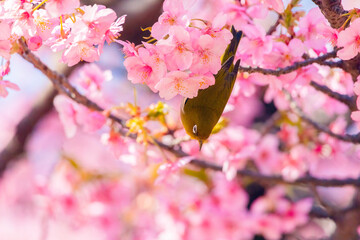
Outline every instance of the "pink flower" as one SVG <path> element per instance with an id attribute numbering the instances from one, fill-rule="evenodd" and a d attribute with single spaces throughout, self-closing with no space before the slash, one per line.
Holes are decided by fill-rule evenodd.
<path id="1" fill-rule="evenodd" d="M 122 15 L 124 16 L 119 17 L 116 21 L 112 23 L 110 27 L 105 33 L 105 39 L 108 44 L 112 43 L 110 42 L 116 41 L 114 40 L 120 36 L 120 32 L 123 31 L 123 26 L 121 26 L 125 23 L 125 19 L 126 15 Z"/>
<path id="2" fill-rule="evenodd" d="M 76 111 L 72 101 L 66 97 L 61 95 L 58 95 L 54 100 L 54 105 L 59 114 L 60 119 L 64 127 L 65 133 L 68 138 L 70 138 L 74 136 L 76 132 L 77 127 L 76 120 Z"/>
<path id="3" fill-rule="evenodd" d="M 269 7 L 273 8 L 276 12 L 281 13 L 284 11 L 284 5 L 282 0 L 264 0 L 265 2 L 265 4 L 269 5 Z"/>
<path id="4" fill-rule="evenodd" d="M 314 158 L 309 151 L 309 150 L 302 145 L 297 145 L 290 150 L 290 154 L 283 155 L 281 159 L 282 163 L 282 169 L 281 171 L 284 178 L 290 181 L 292 181 L 298 178 L 303 175 L 304 175 L 308 168 L 308 162 L 309 162 Z"/>
<path id="5" fill-rule="evenodd" d="M 339 33 L 338 43 L 337 43 L 339 47 L 343 47 L 343 49 L 339 50 L 337 54 L 340 58 L 344 60 L 348 60 L 356 56 L 360 51 L 360 20 L 359 18 L 352 22 L 351 25 L 347 29 Z"/>
<path id="6" fill-rule="evenodd" d="M 273 46 L 272 40 L 270 36 L 266 36 L 266 33 L 263 27 L 254 25 L 247 24 L 242 26 L 241 29 L 243 30 L 246 37 L 242 38 L 239 45 L 238 52 L 241 55 L 247 55 L 251 56 L 252 64 L 258 65 L 263 63 L 263 59 L 265 54 L 269 54 L 272 50 Z"/>
<path id="7" fill-rule="evenodd" d="M 253 226 L 256 232 L 257 233 L 262 235 L 266 238 L 264 239 L 273 240 L 277 240 L 281 238 L 282 230 L 281 232 L 282 223 L 281 218 L 274 214 L 260 214 L 262 215 L 257 215 L 252 218 L 254 218 L 253 222 Z"/>
<path id="8" fill-rule="evenodd" d="M 193 78 L 194 81 L 198 82 L 198 88 L 201 89 L 205 89 L 210 86 L 214 84 L 215 84 L 215 79 L 214 75 L 209 72 L 208 72 L 204 74 L 193 74 L 195 73 L 190 74 L 190 77 Z"/>
<path id="9" fill-rule="evenodd" d="M 10 88 L 14 90 L 20 90 L 20 88 L 15 84 L 5 80 L 1 80 L 0 78 L 0 97 L 3 97 L 4 98 L 8 96 L 8 92 L 6 88 Z"/>
<path id="10" fill-rule="evenodd" d="M 306 198 L 308 199 L 303 199 L 298 201 L 294 203 L 291 203 L 287 201 L 278 201 L 276 206 L 277 210 L 277 211 L 280 215 L 282 220 L 282 231 L 286 233 L 288 233 L 294 231 L 297 226 L 300 226 L 308 222 L 309 218 L 308 214 L 310 211 L 313 204 L 313 200 L 310 198 Z"/>
<path id="11" fill-rule="evenodd" d="M 155 182 L 156 183 L 160 183 L 164 181 L 172 175 L 172 174 L 177 173 L 181 170 L 180 169 L 193 160 L 196 157 L 190 156 L 176 160 L 175 162 L 171 162 L 165 163 L 160 165 L 157 172 L 158 174 L 158 176 Z"/>
<path id="12" fill-rule="evenodd" d="M 64 127 L 65 133 L 68 138 L 72 137 L 76 134 L 77 126 L 82 126 L 83 130 L 89 132 L 93 132 L 101 128 L 105 124 L 106 120 L 105 116 L 98 112 L 89 110 L 89 109 L 78 104 L 74 102 L 68 98 L 62 95 L 57 95 L 54 100 L 54 105 L 59 114 L 60 119 Z"/>
<path id="13" fill-rule="evenodd" d="M 184 5 L 186 6 L 189 1 L 171 0 L 165 0 L 163 6 L 164 11 L 159 18 L 158 22 L 157 22 L 152 26 L 151 30 L 151 34 L 155 39 L 159 40 L 169 33 L 170 28 L 177 25 L 186 27 L 188 20 L 186 16 L 185 17 L 186 11 Z"/>
<path id="14" fill-rule="evenodd" d="M 0 22 L 0 56 L 5 58 L 6 59 L 10 59 L 10 53 L 11 45 L 10 38 L 11 30 L 9 24 L 4 21 Z"/>
<path id="15" fill-rule="evenodd" d="M 78 124 L 82 126 L 82 129 L 86 132 L 94 132 L 100 129 L 106 122 L 106 118 L 103 114 L 99 113 L 101 112 L 93 111 L 85 107 L 78 105 L 77 107 L 76 120 Z"/>
<path id="16" fill-rule="evenodd" d="M 327 40 L 320 35 L 328 28 L 328 24 L 325 18 L 321 12 L 319 8 L 313 8 L 304 17 L 300 19 L 299 24 L 299 31 L 295 34 L 301 38 L 305 38 L 304 41 L 305 45 L 309 48 L 312 48 L 316 53 L 323 52 L 325 53 L 327 50 L 325 46 Z"/>
<path id="17" fill-rule="evenodd" d="M 121 137 L 118 133 L 110 131 L 109 133 L 106 133 L 101 136 L 101 141 L 104 145 L 108 145 L 110 149 L 114 154 L 116 158 L 120 158 L 121 155 L 128 150 L 128 147 L 124 138 Z"/>
<path id="18" fill-rule="evenodd" d="M 70 81 L 76 82 L 77 83 L 91 94 L 92 93 L 99 92 L 102 88 L 103 83 L 104 81 L 108 81 L 112 79 L 112 74 L 110 70 L 103 71 L 103 70 L 98 67 L 99 66 L 93 63 L 92 63 L 90 64 L 86 64 L 79 69 L 76 74 L 72 75 L 71 76 Z"/>
<path id="19" fill-rule="evenodd" d="M 145 44 L 146 48 L 142 47 L 138 49 L 138 54 L 135 56 L 127 57 L 124 62 L 124 65 L 128 72 L 128 79 L 133 83 L 141 83 L 146 84 L 150 87 L 152 91 L 157 92 L 155 85 L 164 77 L 167 71 L 166 65 L 163 59 L 162 55 L 159 54 L 154 46 L 149 44 Z"/>
<path id="20" fill-rule="evenodd" d="M 61 15 L 70 14 L 75 12 L 75 9 L 79 7 L 81 5 L 80 4 L 79 0 L 50 0 L 46 2 L 45 8 L 53 17 L 57 17 Z"/>
<path id="21" fill-rule="evenodd" d="M 155 85 L 155 89 L 159 90 L 159 96 L 168 100 L 179 94 L 185 97 L 190 98 L 197 96 L 199 85 L 198 78 L 190 77 L 188 73 L 179 71 L 174 71 L 170 72 L 164 77 Z"/>
<path id="22" fill-rule="evenodd" d="M 35 37 L 30 37 L 27 42 L 28 46 L 30 50 L 35 51 L 39 49 L 42 45 L 42 38 L 39 36 L 33 36 Z"/>
<path id="23" fill-rule="evenodd" d="M 193 42 L 194 55 L 193 62 L 190 68 L 191 71 L 195 73 L 205 73 L 210 72 L 213 74 L 217 73 L 221 67 L 221 56 L 223 53 L 223 48 L 220 44 L 216 44 L 215 40 L 211 36 L 207 35 L 202 35 L 197 39 Z"/>
<path id="24" fill-rule="evenodd" d="M 189 32 L 185 28 L 178 26 L 172 26 L 169 31 L 169 38 L 165 39 L 159 40 L 157 46 L 160 52 L 164 54 L 168 69 L 172 71 L 175 70 L 184 70 L 188 69 L 191 65 L 193 60 L 193 50 L 191 45 L 190 36 Z"/>
<path id="25" fill-rule="evenodd" d="M 63 62 L 68 64 L 68 66 L 72 66 L 76 64 L 81 61 L 93 62 L 98 60 L 99 58 L 99 53 L 95 47 L 91 45 L 84 41 L 79 41 L 81 42 L 76 42 L 70 45 L 64 52 L 62 56 L 62 60 Z"/>
<path id="26" fill-rule="evenodd" d="M 262 138 L 260 142 L 257 146 L 257 149 L 255 153 L 254 159 L 257 166 L 261 173 L 269 175 L 270 174 L 274 174 L 280 171 L 281 167 L 281 163 L 279 160 L 279 152 L 278 147 L 279 143 L 277 138 L 273 135 L 266 135 L 266 136 Z"/>
<path id="27" fill-rule="evenodd" d="M 72 33 L 75 35 L 79 35 L 84 34 L 85 36 L 80 38 L 86 40 L 87 43 L 97 44 L 102 43 L 105 32 L 109 30 L 111 25 L 116 19 L 116 14 L 113 10 L 106 7 L 102 5 L 96 5 L 91 6 L 85 6 L 81 9 L 85 12 L 72 26 Z"/>

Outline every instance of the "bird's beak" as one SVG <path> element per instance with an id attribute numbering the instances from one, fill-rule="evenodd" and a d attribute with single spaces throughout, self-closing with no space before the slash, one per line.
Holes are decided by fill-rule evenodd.
<path id="1" fill-rule="evenodd" d="M 203 144 L 203 140 L 199 140 L 198 143 L 199 141 L 199 150 L 200 152 Z"/>

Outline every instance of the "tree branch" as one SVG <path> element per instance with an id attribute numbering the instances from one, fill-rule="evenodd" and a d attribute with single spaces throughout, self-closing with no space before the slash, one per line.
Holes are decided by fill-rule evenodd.
<path id="1" fill-rule="evenodd" d="M 331 89 L 324 85 L 319 84 L 311 80 L 310 85 L 313 87 L 317 90 L 322 92 L 327 95 L 343 103 L 348 106 L 351 111 L 356 111 L 357 109 L 356 101 L 356 97 L 353 96 L 353 97 L 335 92 L 331 90 Z"/>
<path id="2" fill-rule="evenodd" d="M 347 16 L 342 15 L 348 13 L 348 11 L 344 10 L 342 5 L 341 0 L 311 0 L 316 4 L 317 4 L 323 14 L 330 24 L 332 28 L 337 29 L 338 29 L 344 25 L 347 19 Z M 342 68 L 346 71 L 350 73 L 352 77 L 354 82 L 355 82 L 360 73 L 360 54 L 359 54 L 354 58 L 349 60 L 343 61 Z M 349 26 L 350 21 L 343 27 L 345 28 Z"/>
<path id="3" fill-rule="evenodd" d="M 291 96 L 285 89 L 284 91 L 290 103 L 290 107 L 301 119 L 309 124 L 319 131 L 327 134 L 330 136 L 342 141 L 349 142 L 356 144 L 360 144 L 360 133 L 353 135 L 345 134 L 343 135 L 335 133 L 328 128 L 314 121 L 306 115 Z"/>
<path id="4" fill-rule="evenodd" d="M 37 123 L 46 115 L 50 112 L 53 106 L 52 102 L 57 92 L 53 89 L 50 89 L 39 101 L 32 109 L 20 122 L 17 126 L 15 133 L 13 137 L 7 145 L 0 153 L 0 176 L 1 176 L 9 164 L 25 151 L 25 144 L 28 138 L 31 134 Z"/>
<path id="5" fill-rule="evenodd" d="M 330 24 L 332 28 L 336 28 L 336 29 L 340 28 L 344 24 L 347 19 L 347 17 L 342 15 L 347 13 L 347 11 L 343 9 L 341 2 L 341 0 L 313 0 L 313 1 L 320 9 L 323 14 Z"/>
<path id="6" fill-rule="evenodd" d="M 74 101 L 82 105 L 87 106 L 89 109 L 101 112 L 105 110 L 97 104 L 86 97 L 80 93 L 70 84 L 65 76 L 54 71 L 50 69 L 36 56 L 29 50 L 26 44 L 23 40 L 19 40 L 19 43 L 23 50 L 23 51 L 20 55 L 26 60 L 34 65 L 34 67 L 40 70 L 43 74 L 47 76 L 54 86 L 59 92 L 64 94 Z M 123 120 L 114 115 L 110 114 L 109 117 L 110 119 L 114 120 L 124 126 Z"/>
<path id="7" fill-rule="evenodd" d="M 278 76 L 292 72 L 301 68 L 315 63 L 319 63 L 323 62 L 328 59 L 336 57 L 336 56 L 338 49 L 335 49 L 334 51 L 327 53 L 315 58 L 309 58 L 303 61 L 297 62 L 289 66 L 283 68 L 273 69 L 267 69 L 256 67 L 257 68 L 249 67 L 244 67 L 240 66 L 239 69 L 240 72 L 256 73 L 261 73 L 265 75 L 273 75 Z"/>
<path id="8" fill-rule="evenodd" d="M 28 50 L 26 45 L 22 44 L 24 50 L 21 56 L 32 64 L 46 75 L 53 83 L 59 89 L 76 102 L 96 111 L 103 111 L 103 109 L 95 103 L 79 93 L 75 88 L 70 85 L 64 76 L 51 70 L 38 58 Z M 269 182 L 282 184 L 303 185 L 312 184 L 312 185 L 329 187 L 351 185 L 360 186 L 360 179 L 347 178 L 345 179 L 321 179 L 310 176 L 305 176 L 292 181 L 285 179 L 281 176 L 273 176 L 263 175 L 257 172 L 252 171 L 250 170 L 242 169 L 237 171 L 237 176 L 250 178 L 250 179 L 261 182 Z M 183 152 L 180 148 L 167 145 L 155 139 L 155 143 L 154 144 L 180 158 L 185 157 L 189 157 L 188 153 Z M 190 163 L 195 166 L 202 168 L 218 171 L 222 171 L 222 166 L 200 159 L 193 159 Z M 127 127 L 123 127 L 118 129 L 119 134 L 133 139 L 137 139 L 137 135 L 129 133 Z M 123 126 L 124 120 L 112 115 L 108 117 Z"/>

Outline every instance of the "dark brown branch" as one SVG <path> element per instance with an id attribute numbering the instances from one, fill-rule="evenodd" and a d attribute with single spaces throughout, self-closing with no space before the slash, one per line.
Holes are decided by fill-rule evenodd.
<path id="1" fill-rule="evenodd" d="M 314 3 L 317 4 L 323 14 L 330 24 L 332 28 L 336 28 L 337 29 L 341 27 L 345 22 L 347 18 L 346 16 L 341 16 L 346 13 L 348 12 L 342 8 L 341 0 L 313 0 Z"/>
<path id="2" fill-rule="evenodd" d="M 347 19 L 347 16 L 342 15 L 348 13 L 348 11 L 344 10 L 340 0 L 313 0 L 314 3 L 318 5 L 321 11 L 330 24 L 332 28 L 338 29 L 344 25 Z M 342 68 L 346 71 L 351 74 L 352 77 L 354 82 L 355 82 L 360 73 L 360 54 L 359 54 L 354 58 L 349 60 L 343 61 Z M 350 21 L 343 27 L 345 28 L 349 26 Z"/>
<path id="3" fill-rule="evenodd" d="M 269 176 L 260 174 L 260 173 L 244 169 L 245 170 L 237 170 L 237 176 L 252 178 L 250 179 L 261 182 L 269 182 L 283 184 L 301 185 L 312 184 L 312 185 L 329 187 L 349 185 L 360 186 L 360 179 L 347 178 L 345 179 L 321 179 L 310 176 L 302 177 L 293 181 L 286 180 L 280 176 Z M 43 72 L 52 81 L 54 85 L 58 87 L 76 102 L 96 111 L 103 111 L 103 109 L 94 103 L 87 99 L 78 100 L 77 98 L 80 94 L 72 87 L 67 89 L 70 85 L 65 77 L 51 70 L 27 49 L 26 45 L 23 45 L 25 51 L 22 55 L 25 59 L 34 64 L 35 67 Z M 178 157 L 188 157 L 190 156 L 179 148 L 167 145 L 157 140 L 154 140 L 156 145 Z M 200 168 L 211 169 L 217 171 L 222 171 L 222 166 L 200 159 L 192 159 L 191 164 Z M 121 135 L 135 139 L 138 137 L 134 134 L 129 134 L 128 129 L 123 127 L 118 130 Z M 122 125 L 124 120 L 114 116 L 109 116 L 113 121 Z M 86 97 L 81 95 L 81 99 Z"/>
<path id="4" fill-rule="evenodd" d="M 356 103 L 356 99 L 357 98 L 346 95 L 335 92 L 331 90 L 331 89 L 324 85 L 319 84 L 311 80 L 310 85 L 313 87 L 317 90 L 322 92 L 331 97 L 343 103 L 348 106 L 351 111 L 356 111 L 357 109 Z"/>
<path id="5" fill-rule="evenodd" d="M 25 151 L 25 144 L 28 138 L 31 134 L 37 123 L 46 115 L 50 112 L 53 106 L 53 99 L 57 93 L 54 89 L 50 89 L 38 102 L 32 109 L 20 122 L 17 126 L 15 133 L 13 137 L 7 145 L 0 153 L 0 176 L 1 176 L 9 164 Z"/>
<path id="6" fill-rule="evenodd" d="M 327 66 L 331 68 L 340 68 L 344 70 L 345 70 L 344 67 L 344 61 L 342 60 L 338 61 L 330 61 L 318 62 L 318 64 L 323 66 Z"/>
<path id="7" fill-rule="evenodd" d="M 335 133 L 329 129 L 329 128 L 318 123 L 314 121 L 305 114 L 292 98 L 290 94 L 286 91 L 284 90 L 285 93 L 290 103 L 290 107 L 301 119 L 309 124 L 319 131 L 327 134 L 330 136 L 342 141 L 349 142 L 356 144 L 360 144 L 360 133 L 353 135 L 345 134 L 343 135 Z"/>
<path id="8" fill-rule="evenodd" d="M 328 59 L 336 57 L 337 49 L 334 50 L 334 51 L 327 53 L 315 58 L 309 58 L 303 61 L 297 62 L 289 66 L 283 68 L 273 69 L 267 69 L 261 68 L 255 67 L 257 68 L 249 67 L 239 67 L 239 71 L 241 72 L 256 73 L 261 73 L 265 75 L 273 75 L 278 76 L 292 72 L 301 68 L 315 63 L 319 63 L 323 62 Z"/>

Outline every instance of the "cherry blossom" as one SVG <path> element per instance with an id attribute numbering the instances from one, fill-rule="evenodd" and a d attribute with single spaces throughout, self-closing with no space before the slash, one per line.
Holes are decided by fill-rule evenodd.
<path id="1" fill-rule="evenodd" d="M 360 26 L 360 19 L 356 19 L 355 21 L 351 23 L 350 27 L 344 30 L 339 33 L 338 41 L 337 43 L 339 47 L 343 47 L 344 48 L 338 51 L 338 55 L 341 59 L 346 60 L 350 59 L 356 56 L 360 51 L 360 34 L 359 30 Z"/>
<path id="2" fill-rule="evenodd" d="M 170 99 L 179 94 L 185 97 L 192 98 L 196 96 L 200 85 L 200 83 L 196 77 L 190 77 L 188 73 L 179 71 L 172 71 L 167 74 L 155 85 L 155 89 L 159 90 L 159 96 L 166 99 Z"/>
<path id="3" fill-rule="evenodd" d="M 4 80 L 0 80 L 0 96 L 4 98 L 8 96 L 8 92 L 7 88 L 9 88 L 15 90 L 20 90 L 20 89 L 16 84 L 9 81 Z"/>
<path id="4" fill-rule="evenodd" d="M 193 56 L 191 42 L 190 34 L 187 30 L 182 27 L 178 26 L 174 26 L 170 28 L 169 33 L 170 37 L 167 39 L 163 39 L 159 40 L 157 46 L 160 52 L 164 54 L 168 69 L 173 71 L 174 70 L 184 70 L 188 69 L 191 65 L 193 60 Z"/>

